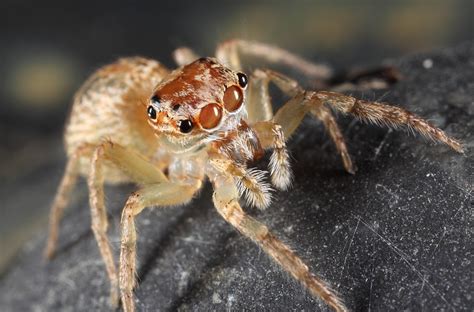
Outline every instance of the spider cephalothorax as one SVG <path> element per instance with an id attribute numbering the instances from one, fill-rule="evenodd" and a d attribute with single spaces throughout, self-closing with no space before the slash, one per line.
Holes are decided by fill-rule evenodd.
<path id="1" fill-rule="evenodd" d="M 117 306 L 120 296 L 125 311 L 135 310 L 133 290 L 136 285 L 136 232 L 134 220 L 144 208 L 154 206 L 171 206 L 189 202 L 208 177 L 214 187 L 213 202 L 219 214 L 244 235 L 253 240 L 283 268 L 304 285 L 312 295 L 320 298 L 336 311 L 346 311 L 344 304 L 323 280 L 312 274 L 302 260 L 286 245 L 274 236 L 266 226 L 246 214 L 239 203 L 239 198 L 244 195 L 250 204 L 262 209 L 270 205 L 270 190 L 265 171 L 248 168 L 250 161 L 260 157 L 266 148 L 272 151 L 268 170 L 273 184 L 276 188 L 285 189 L 291 185 L 291 174 L 286 142 L 307 113 L 322 121 L 342 158 L 345 169 L 354 174 L 354 168 L 342 135 L 331 109 L 353 115 L 365 121 L 396 127 L 405 126 L 433 140 L 443 143 L 462 153 L 461 144 L 424 120 L 403 109 L 382 103 L 364 101 L 332 91 L 306 91 L 295 81 L 281 74 L 268 70 L 255 70 L 249 79 L 241 72 L 239 54 L 243 52 L 275 62 L 291 66 L 312 78 L 329 79 L 330 72 L 326 67 L 310 63 L 286 51 L 260 43 L 235 40 L 220 45 L 216 53 L 217 58 L 198 58 L 190 49 L 180 49 L 174 54 L 181 67 L 171 72 L 158 62 L 142 58 L 125 58 L 98 71 L 83 86 L 76 95 L 69 122 L 66 127 L 65 138 L 69 158 L 65 173 L 51 210 L 49 235 L 46 256 L 52 257 L 57 242 L 59 221 L 77 176 L 81 174 L 88 176 L 93 231 L 110 278 L 112 304 Z M 106 234 L 107 222 L 104 200 L 104 182 L 117 182 L 132 181 L 141 187 L 129 197 L 122 212 L 119 271 L 117 271 L 111 246 Z M 274 115 L 268 88 L 270 81 L 290 98 Z"/>
<path id="2" fill-rule="evenodd" d="M 201 58 L 189 64 L 172 72 L 169 77 L 159 84 L 154 91 L 147 108 L 150 124 L 155 130 L 157 135 L 162 136 L 165 142 L 175 144 L 175 151 L 192 149 L 216 139 L 227 132 L 236 130 L 245 112 L 245 89 L 247 85 L 247 77 L 242 73 L 233 71 L 225 67 L 212 58 Z"/>

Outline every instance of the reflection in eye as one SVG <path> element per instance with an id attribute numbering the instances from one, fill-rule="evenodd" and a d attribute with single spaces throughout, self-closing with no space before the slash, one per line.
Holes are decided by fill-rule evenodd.
<path id="1" fill-rule="evenodd" d="M 239 73 L 237 74 L 238 78 L 239 84 L 242 88 L 245 88 L 246 87 L 248 83 L 248 79 L 246 75 L 243 73 Z"/>
<path id="2" fill-rule="evenodd" d="M 225 108 L 230 112 L 232 112 L 238 110 L 241 106 L 243 102 L 243 94 L 242 89 L 237 86 L 233 85 L 226 89 L 225 93 L 224 94 L 223 100 Z"/>
<path id="3" fill-rule="evenodd" d="M 216 127 L 219 123 L 222 117 L 222 108 L 218 105 L 219 104 L 211 103 L 202 108 L 199 117 L 199 121 L 201 125 L 204 129 L 211 129 Z"/>
<path id="4" fill-rule="evenodd" d="M 157 119 L 156 118 L 156 111 L 153 106 L 149 106 L 147 110 L 148 116 L 153 120 Z"/>

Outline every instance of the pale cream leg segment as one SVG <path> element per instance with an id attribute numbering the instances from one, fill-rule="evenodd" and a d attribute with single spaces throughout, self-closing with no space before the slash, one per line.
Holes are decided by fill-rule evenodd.
<path id="1" fill-rule="evenodd" d="M 246 100 L 247 120 L 249 124 L 252 124 L 259 121 L 265 121 L 270 120 L 273 116 L 273 110 L 271 102 L 271 98 L 269 94 L 269 85 L 270 79 L 266 73 L 260 70 L 255 70 L 249 79 L 249 83 Z"/>
<path id="2" fill-rule="evenodd" d="M 91 168 L 88 181 L 92 223 L 92 229 L 98 244 L 99 249 L 105 264 L 111 285 L 111 293 L 110 298 L 112 306 L 117 306 L 119 298 L 118 289 L 118 278 L 111 247 L 108 239 L 106 233 L 108 226 L 106 208 L 104 202 L 104 184 L 103 167 L 104 161 L 108 160 L 124 172 L 130 175 L 130 177 L 134 182 L 142 184 L 163 182 L 168 180 L 163 173 L 158 170 L 144 158 L 138 154 L 126 148 L 111 142 L 105 142 L 96 148 L 91 160 Z"/>
<path id="3" fill-rule="evenodd" d="M 183 66 L 191 63 L 199 58 L 199 56 L 191 49 L 187 47 L 181 47 L 173 51 L 172 55 L 174 60 L 178 66 Z"/>
<path id="4" fill-rule="evenodd" d="M 44 258 L 50 259 L 53 257 L 56 249 L 60 222 L 65 208 L 69 201 L 70 195 L 77 181 L 78 173 L 79 160 L 84 151 L 84 147 L 79 147 L 69 158 L 61 181 L 54 200 L 50 210 L 49 223 L 49 233 L 46 247 L 44 251 Z"/>
<path id="5" fill-rule="evenodd" d="M 122 304 L 125 312 L 135 311 L 133 291 L 136 284 L 136 232 L 134 220 L 137 215 L 146 207 L 153 206 L 166 206 L 183 204 L 191 200 L 193 195 L 199 186 L 180 185 L 168 182 L 146 186 L 131 195 L 128 199 L 122 213 L 121 222 L 121 241 L 120 264 L 120 285 Z"/>
<path id="6" fill-rule="evenodd" d="M 277 47 L 259 42 L 236 39 L 223 42 L 217 47 L 216 54 L 217 59 L 223 64 L 226 65 L 235 70 L 241 70 L 240 55 L 246 55 L 260 58 L 268 62 L 280 64 L 296 69 L 306 76 L 316 79 L 327 79 L 331 77 L 332 73 L 330 68 L 321 64 L 316 64 L 306 60 L 301 57 L 290 52 Z"/>
<path id="7" fill-rule="evenodd" d="M 220 176 L 213 179 L 214 190 L 213 201 L 218 211 L 225 220 L 232 225 L 244 235 L 251 239 L 256 243 L 275 261 L 285 270 L 304 285 L 313 295 L 320 298 L 336 311 L 348 311 L 342 302 L 323 280 L 311 273 L 306 265 L 289 247 L 279 240 L 270 232 L 266 226 L 251 217 L 246 215 L 238 203 L 238 192 L 231 177 Z"/>

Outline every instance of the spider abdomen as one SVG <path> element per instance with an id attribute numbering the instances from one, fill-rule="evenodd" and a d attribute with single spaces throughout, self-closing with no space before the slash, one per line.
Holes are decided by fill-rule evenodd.
<path id="1" fill-rule="evenodd" d="M 69 156 L 82 144 L 98 145 L 102 140 L 108 140 L 126 147 L 130 147 L 149 157 L 157 150 L 157 141 L 151 129 L 147 125 L 146 118 L 146 104 L 149 96 L 152 92 L 154 87 L 169 72 L 161 64 L 153 60 L 137 57 L 120 59 L 116 62 L 106 66 L 97 71 L 84 84 L 76 94 L 68 122 L 65 131 L 65 145 Z M 106 166 L 106 179 L 110 182 L 119 182 L 128 180 L 126 176 L 114 168 Z M 87 175 L 90 165 L 90 157 L 81 157 L 80 169 L 81 173 Z"/>

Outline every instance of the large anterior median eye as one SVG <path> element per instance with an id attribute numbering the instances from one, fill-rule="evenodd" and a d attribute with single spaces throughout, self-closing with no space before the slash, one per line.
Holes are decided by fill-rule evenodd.
<path id="1" fill-rule="evenodd" d="M 218 104 L 212 103 L 211 103 L 202 108 L 199 117 L 199 121 L 203 129 L 211 129 L 216 127 L 219 123 L 222 117 L 222 109 Z"/>
<path id="2" fill-rule="evenodd" d="M 243 103 L 243 93 L 241 88 L 235 85 L 228 87 L 225 91 L 223 99 L 224 105 L 224 106 L 229 112 L 233 112 L 239 109 Z"/>

